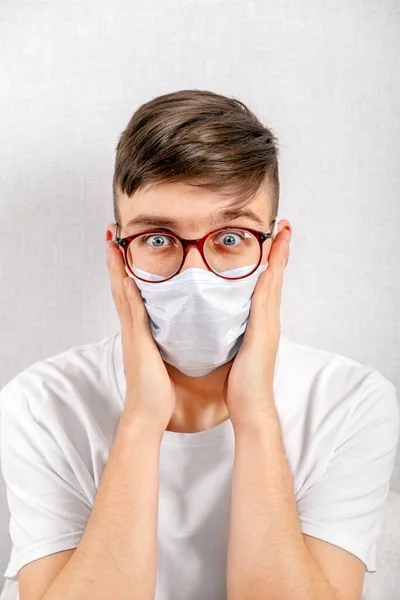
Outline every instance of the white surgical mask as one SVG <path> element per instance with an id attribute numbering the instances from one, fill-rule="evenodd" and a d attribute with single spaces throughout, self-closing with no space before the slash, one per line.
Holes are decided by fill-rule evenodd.
<path id="1" fill-rule="evenodd" d="M 145 282 L 132 275 L 125 266 L 126 272 L 136 283 L 141 292 L 150 320 L 152 335 L 157 343 L 163 360 L 172 365 L 187 376 L 196 377 L 205 375 L 234 358 L 242 343 L 248 320 L 252 295 L 259 277 L 267 265 L 260 265 L 254 273 L 245 278 L 237 280 L 226 280 L 207 270 L 198 268 L 189 268 L 169 280 L 158 283 Z M 226 272 L 236 277 L 248 272 L 249 266 Z M 143 278 L 156 280 L 158 276 L 137 269 L 138 274 Z"/>

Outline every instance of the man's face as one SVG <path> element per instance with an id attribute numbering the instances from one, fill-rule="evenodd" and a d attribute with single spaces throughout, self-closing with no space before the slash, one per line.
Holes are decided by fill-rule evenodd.
<path id="1" fill-rule="evenodd" d="M 121 227 L 120 236 L 124 237 L 149 230 L 153 228 L 166 228 L 184 239 L 198 239 L 215 229 L 229 226 L 246 227 L 260 231 L 271 232 L 271 203 L 266 190 L 262 189 L 251 202 L 241 208 L 233 207 L 231 199 L 224 198 L 216 192 L 190 186 L 184 183 L 168 183 L 158 185 L 151 189 L 138 190 L 131 198 L 121 193 L 119 200 L 119 204 L 121 219 Z M 191 247 L 181 271 L 194 267 L 207 269 L 200 254 L 195 247 Z M 262 264 L 266 263 L 272 242 L 270 238 L 263 243 Z M 278 231 L 291 224 L 284 220 L 279 223 Z M 128 226 L 128 221 L 135 221 Z"/>

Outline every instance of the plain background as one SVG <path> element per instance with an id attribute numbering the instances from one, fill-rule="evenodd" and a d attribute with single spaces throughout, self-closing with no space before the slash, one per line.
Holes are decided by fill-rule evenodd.
<path id="1" fill-rule="evenodd" d="M 126 0 L 38 0 L 34 1 L 2 0 L 0 7 L 0 204 L 0 387 L 33 362 L 78 345 L 94 342 L 119 330 L 119 323 L 110 291 L 104 253 L 105 228 L 113 220 L 111 185 L 116 142 L 135 109 L 155 96 L 181 89 L 205 89 L 242 99 L 280 139 L 281 197 L 279 217 L 289 219 L 293 227 L 290 262 L 286 270 L 281 317 L 283 333 L 294 341 L 341 353 L 377 369 L 400 388 L 400 206 L 400 76 L 400 3 L 396 0 L 265 1 L 249 0 L 164 0 L 145 2 Z M 0 573 L 4 572 L 10 548 L 4 489 L 0 485 Z M 400 464 L 398 460 L 391 487 L 400 491 Z"/>

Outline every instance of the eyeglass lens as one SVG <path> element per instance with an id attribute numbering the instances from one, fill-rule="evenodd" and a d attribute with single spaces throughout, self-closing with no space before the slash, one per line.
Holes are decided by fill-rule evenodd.
<path id="1" fill-rule="evenodd" d="M 210 267 L 215 273 L 228 278 L 243 277 L 253 272 L 260 259 L 260 245 L 256 237 L 248 231 L 226 229 L 217 231 L 207 238 L 204 247 L 204 255 Z M 134 274 L 141 278 L 145 279 L 161 281 L 174 275 L 179 269 L 183 256 L 183 248 L 181 242 L 172 235 L 165 233 L 149 233 L 137 237 L 130 243 L 127 253 L 128 262 Z"/>

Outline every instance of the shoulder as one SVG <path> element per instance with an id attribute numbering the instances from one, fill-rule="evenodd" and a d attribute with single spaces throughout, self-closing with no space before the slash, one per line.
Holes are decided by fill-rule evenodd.
<path id="1" fill-rule="evenodd" d="M 376 394 L 389 397 L 388 404 L 393 412 L 398 412 L 398 403 L 396 397 L 396 389 L 393 383 L 375 368 L 338 353 L 295 342 L 283 336 L 282 338 L 279 356 L 280 379 L 287 379 L 287 374 L 291 373 L 290 382 L 296 388 L 310 400 L 323 398 L 327 401 L 342 403 L 354 408 L 364 397 Z"/>
<path id="2" fill-rule="evenodd" d="M 279 364 L 276 399 L 287 444 L 295 462 L 302 447 L 303 456 L 315 456 L 317 451 L 320 460 L 326 463 L 339 448 L 349 447 L 358 440 L 373 443 L 377 453 L 388 452 L 398 444 L 400 432 L 400 408 L 394 384 L 376 369 L 340 354 L 297 343 L 283 337 L 279 353 Z"/>
<path id="3" fill-rule="evenodd" d="M 112 353 L 116 334 L 105 338 L 97 342 L 74 347 L 44 359 L 34 362 L 16 375 L 0 390 L 0 414 L 4 415 L 22 411 L 31 415 L 39 422 L 54 420 L 55 424 L 59 423 L 69 416 L 82 414 L 101 404 L 100 397 L 110 401 L 115 398 L 113 376 Z"/>

